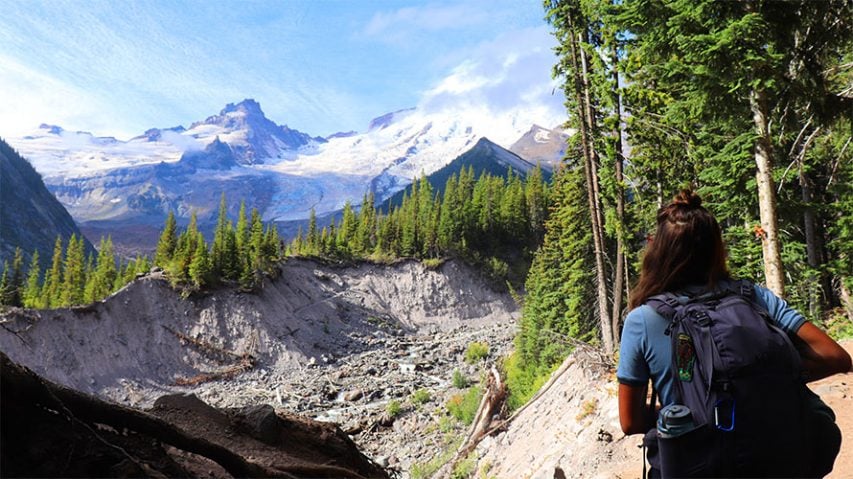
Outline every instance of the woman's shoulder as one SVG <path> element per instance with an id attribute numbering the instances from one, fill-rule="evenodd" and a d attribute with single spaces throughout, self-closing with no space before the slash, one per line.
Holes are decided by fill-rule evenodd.
<path id="1" fill-rule="evenodd" d="M 636 307 L 629 311 L 625 318 L 625 323 L 643 323 L 652 318 L 661 317 L 652 307 L 647 304 L 643 304 Z"/>

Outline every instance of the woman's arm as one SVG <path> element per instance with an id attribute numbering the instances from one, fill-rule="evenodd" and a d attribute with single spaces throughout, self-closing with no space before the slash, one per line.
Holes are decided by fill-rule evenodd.
<path id="1" fill-rule="evenodd" d="M 811 382 L 820 379 L 839 373 L 851 372 L 851 357 L 841 346 L 820 329 L 809 322 L 805 322 L 797 331 L 796 336 L 802 341 L 798 346 L 806 376 L 807 381 Z"/>
<path id="2" fill-rule="evenodd" d="M 654 418 L 646 401 L 647 393 L 647 385 L 635 386 L 619 383 L 618 395 L 620 424 L 623 431 L 626 435 L 643 433 L 644 434 L 654 426 Z"/>

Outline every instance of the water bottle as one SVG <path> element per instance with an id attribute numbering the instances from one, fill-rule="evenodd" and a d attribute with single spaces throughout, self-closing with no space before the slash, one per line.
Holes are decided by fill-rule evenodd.
<path id="1" fill-rule="evenodd" d="M 696 425 L 691 411 L 687 406 L 674 404 L 665 407 L 660 411 L 657 423 L 658 444 L 662 478 L 707 477 L 708 466 L 706 458 L 707 449 L 703 443 L 705 436 L 702 429 Z"/>
<path id="2" fill-rule="evenodd" d="M 669 439 L 676 438 L 693 430 L 695 426 L 692 413 L 688 407 L 683 405 L 673 404 L 665 407 L 659 412 L 659 417 L 657 422 L 657 426 L 659 437 Z"/>

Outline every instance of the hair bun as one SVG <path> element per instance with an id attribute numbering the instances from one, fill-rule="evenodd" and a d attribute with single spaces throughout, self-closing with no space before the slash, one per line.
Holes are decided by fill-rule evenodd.
<path id="1" fill-rule="evenodd" d="M 683 205 L 692 208 L 698 208 L 702 206 L 702 201 L 701 197 L 694 192 L 687 189 L 683 189 L 673 198 L 672 205 Z"/>

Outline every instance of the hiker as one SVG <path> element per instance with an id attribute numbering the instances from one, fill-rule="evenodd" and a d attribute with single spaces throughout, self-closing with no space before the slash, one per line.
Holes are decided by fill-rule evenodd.
<path id="1" fill-rule="evenodd" d="M 617 373 L 620 423 L 625 434 L 646 434 L 644 441 L 652 469 L 649 477 L 661 477 L 658 444 L 677 436 L 658 432 L 657 426 L 666 428 L 666 419 L 659 423 L 657 409 L 690 401 L 693 405 L 687 419 L 706 419 L 711 425 L 694 425 L 683 430 L 699 451 L 678 451 L 681 460 L 710 463 L 688 465 L 696 475 L 724 477 L 733 475 L 807 477 L 821 477 L 831 471 L 842 440 L 832 410 L 803 385 L 808 382 L 851 370 L 851 358 L 842 347 L 769 290 L 746 282 L 736 282 L 728 273 L 725 248 L 717 220 L 701 204 L 701 198 L 692 191 L 683 190 L 657 213 L 657 230 L 647 246 L 638 283 L 631 293 L 631 310 L 625 318 Z M 780 389 L 787 392 L 760 398 L 761 403 L 749 405 L 750 398 L 736 397 L 744 391 L 759 397 L 767 387 L 753 385 L 754 378 L 769 378 L 760 370 L 788 362 L 761 350 L 749 375 L 735 377 L 720 387 L 715 366 L 727 347 L 745 349 L 766 347 L 767 341 L 784 345 L 777 348 L 783 354 L 787 342 L 796 388 Z M 731 345 L 713 346 L 711 333 L 701 333 L 685 319 L 674 325 L 672 319 L 684 317 L 689 307 L 695 316 L 721 315 L 716 333 L 730 321 L 731 311 L 740 311 L 741 320 L 769 339 L 757 347 L 749 344 L 749 337 L 738 337 L 738 328 L 729 338 Z M 745 449 L 769 460 L 764 465 L 744 457 Z M 773 437 L 749 437 L 757 428 L 758 423 Z M 732 310 L 710 311 L 722 302 L 736 304 Z M 647 404 L 649 380 L 652 384 L 652 404 Z M 733 464 L 723 465 L 727 457 L 736 458 Z M 666 414 L 683 413 L 671 406 Z M 715 395 L 707 411 L 710 399 L 701 395 Z M 660 405 L 655 409 L 655 396 L 659 396 Z M 775 413 L 782 417 L 757 417 Z M 761 452 L 764 445 L 775 450 Z M 728 389 L 731 383 L 736 384 L 733 393 Z M 734 437 L 740 442 L 725 442 Z M 792 451 L 784 449 L 794 443 Z M 741 299 L 726 299 L 742 295 Z"/>

